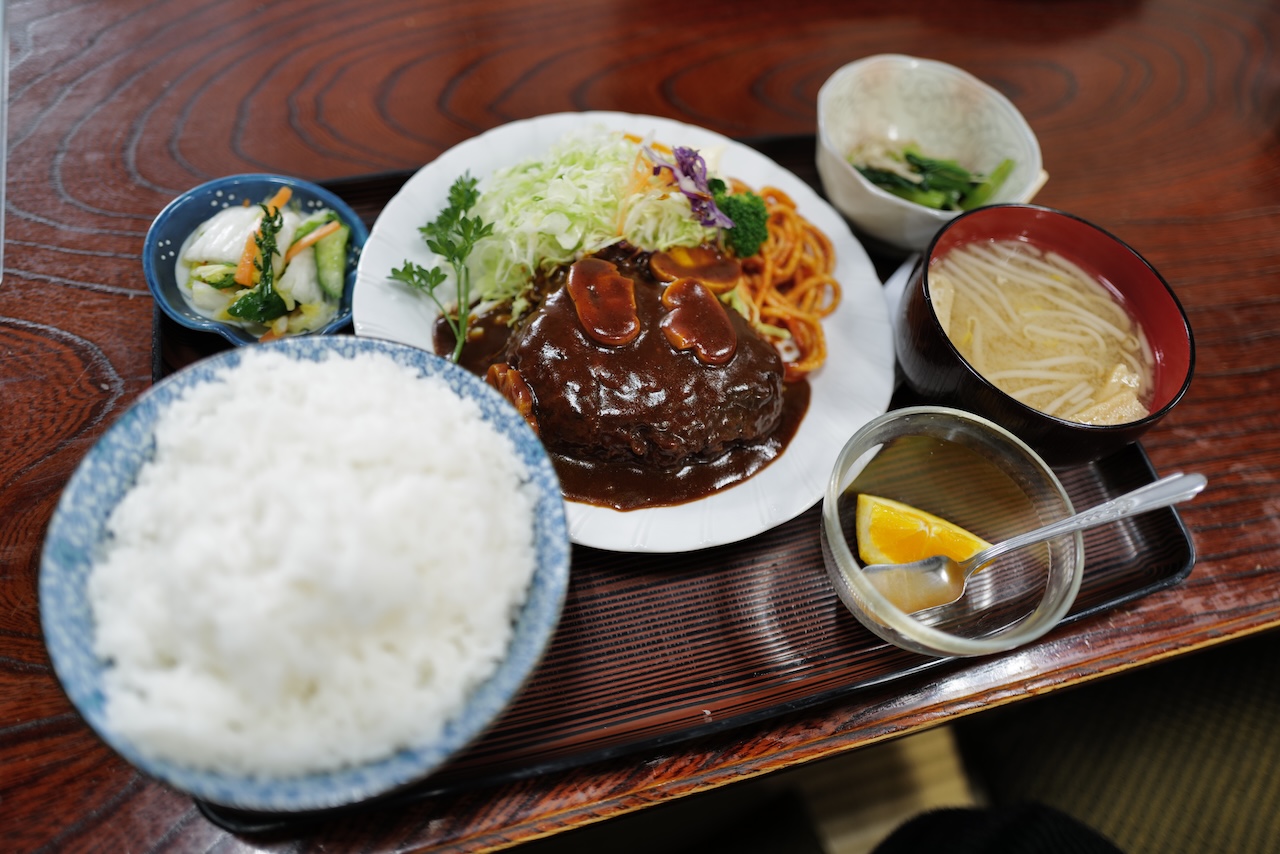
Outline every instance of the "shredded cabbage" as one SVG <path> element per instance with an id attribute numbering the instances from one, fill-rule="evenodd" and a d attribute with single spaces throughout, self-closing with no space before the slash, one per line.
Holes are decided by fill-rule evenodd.
<path id="1" fill-rule="evenodd" d="M 593 128 L 570 133 L 545 154 L 498 171 L 481 183 L 481 196 L 471 213 L 494 225 L 493 234 L 477 243 L 468 260 L 477 294 L 484 303 L 511 299 L 517 315 L 526 308 L 523 295 L 537 271 L 554 268 L 623 240 L 644 250 L 662 250 L 678 245 L 697 245 L 714 239 L 716 231 L 694 219 L 688 198 L 655 173 L 649 160 L 640 158 L 642 143 L 619 132 Z"/>

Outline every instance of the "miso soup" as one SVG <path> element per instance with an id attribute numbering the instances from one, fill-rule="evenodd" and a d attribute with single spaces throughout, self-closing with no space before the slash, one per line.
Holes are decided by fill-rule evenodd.
<path id="1" fill-rule="evenodd" d="M 1153 391 L 1154 360 L 1144 332 L 1103 282 L 1060 254 L 1021 240 L 977 241 L 955 247 L 931 263 L 929 273 L 930 291 L 935 313 L 953 345 L 988 381 L 1019 401 L 1046 414 L 1086 424 L 1121 424 L 1147 416 Z"/>

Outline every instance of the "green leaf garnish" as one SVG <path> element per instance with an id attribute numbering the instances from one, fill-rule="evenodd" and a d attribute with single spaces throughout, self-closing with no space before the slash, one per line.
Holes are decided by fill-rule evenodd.
<path id="1" fill-rule="evenodd" d="M 254 239 L 259 251 L 254 263 L 260 277 L 257 285 L 241 296 L 227 308 L 228 315 L 258 323 L 267 324 L 288 312 L 283 298 L 274 289 L 274 256 L 277 251 L 277 238 L 283 224 L 283 217 L 280 211 L 261 204 L 264 215 Z"/>
<path id="2" fill-rule="evenodd" d="M 439 266 L 428 269 L 416 263 L 406 260 L 403 267 L 393 269 L 390 277 L 426 294 L 436 304 L 455 336 L 455 346 L 452 358 L 456 363 L 460 358 L 470 322 L 471 276 L 466 260 L 477 242 L 493 233 L 493 225 L 482 221 L 480 217 L 468 217 L 467 213 L 479 199 L 478 180 L 465 173 L 451 185 L 448 196 L 449 203 L 434 220 L 418 228 L 428 248 L 446 261 L 453 271 L 456 285 L 456 308 L 451 312 L 437 294 L 437 290 L 449 277 Z"/>

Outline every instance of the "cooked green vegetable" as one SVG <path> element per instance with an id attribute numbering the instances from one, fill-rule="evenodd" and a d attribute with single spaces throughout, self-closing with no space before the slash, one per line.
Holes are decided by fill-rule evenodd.
<path id="1" fill-rule="evenodd" d="M 1012 159 L 1006 158 L 979 184 L 968 193 L 964 201 L 964 209 L 971 209 L 988 203 L 993 195 L 1001 187 L 1012 171 L 1015 163 Z"/>
<path id="2" fill-rule="evenodd" d="M 471 272 L 466 262 L 477 241 L 492 234 L 493 224 L 466 215 L 478 200 L 477 180 L 467 173 L 455 180 L 449 191 L 449 203 L 434 220 L 419 229 L 430 250 L 445 260 L 453 270 L 456 287 L 456 305 L 452 314 L 436 293 L 436 289 L 449 278 L 439 266 L 428 269 L 406 260 L 403 267 L 392 270 L 390 277 L 427 293 L 440 310 L 454 334 L 456 343 L 452 357 L 455 362 L 460 358 L 470 321 L 471 293 Z"/>
<path id="3" fill-rule="evenodd" d="M 765 202 L 759 195 L 753 192 L 728 193 L 726 183 L 719 179 L 710 179 L 709 185 L 715 204 L 734 224 L 723 230 L 724 241 L 739 258 L 746 258 L 756 254 L 768 235 L 767 226 L 768 214 Z"/>
<path id="4" fill-rule="evenodd" d="M 264 213 L 260 226 L 254 238 L 258 248 L 258 255 L 253 264 L 261 276 L 257 285 L 242 295 L 226 309 L 228 314 L 241 319 L 266 324 L 287 313 L 288 309 L 284 300 L 274 289 L 275 272 L 273 259 L 277 251 L 277 237 L 283 225 L 283 217 L 279 209 L 260 205 Z"/>
<path id="5" fill-rule="evenodd" d="M 1015 164 L 1007 157 L 987 176 L 972 172 L 954 160 L 929 157 L 921 153 L 915 145 L 909 144 L 898 150 L 887 149 L 853 152 L 849 160 L 861 174 L 878 187 L 917 204 L 940 210 L 968 210 L 987 203 L 1003 184 Z"/>

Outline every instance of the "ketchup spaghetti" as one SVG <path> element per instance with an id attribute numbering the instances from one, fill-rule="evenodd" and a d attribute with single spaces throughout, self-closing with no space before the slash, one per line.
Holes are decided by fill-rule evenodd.
<path id="1" fill-rule="evenodd" d="M 834 247 L 828 236 L 798 213 L 794 201 L 783 191 L 775 187 L 764 187 L 758 193 L 766 203 L 768 237 L 755 255 L 741 259 L 744 279 L 737 289 L 738 302 L 753 325 L 783 353 L 788 382 L 803 378 L 823 364 L 828 350 L 821 321 L 835 311 L 841 299 L 841 286 L 833 274 L 836 262 Z M 741 182 L 731 181 L 735 193 L 751 190 Z"/>

